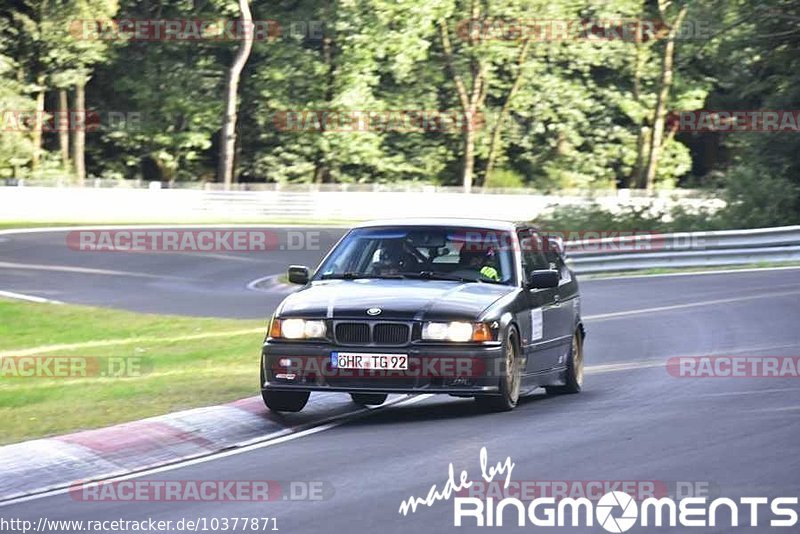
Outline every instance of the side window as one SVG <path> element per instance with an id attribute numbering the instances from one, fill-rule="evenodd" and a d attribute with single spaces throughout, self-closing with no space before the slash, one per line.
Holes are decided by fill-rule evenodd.
<path id="1" fill-rule="evenodd" d="M 555 238 L 550 237 L 546 243 L 545 255 L 548 261 L 550 269 L 559 271 L 561 282 L 563 284 L 571 281 L 571 275 L 563 254 L 563 242 Z"/>
<path id="2" fill-rule="evenodd" d="M 559 269 L 564 263 L 563 257 L 560 250 L 560 245 L 556 238 L 546 237 L 545 246 L 545 255 L 552 269 Z"/>
<path id="3" fill-rule="evenodd" d="M 545 248 L 541 237 L 527 230 L 522 230 L 518 233 L 524 270 L 526 273 L 532 270 L 544 270 L 549 269 L 549 262 L 543 251 Z"/>

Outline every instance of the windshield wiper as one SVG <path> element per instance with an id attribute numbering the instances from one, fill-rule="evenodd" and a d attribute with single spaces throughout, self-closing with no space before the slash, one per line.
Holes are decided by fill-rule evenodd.
<path id="1" fill-rule="evenodd" d="M 347 280 L 364 279 L 401 279 L 404 277 L 399 274 L 369 274 L 353 272 L 345 272 L 341 273 L 327 273 L 320 276 L 320 279 L 343 279 Z"/>
<path id="2" fill-rule="evenodd" d="M 422 271 L 417 273 L 411 272 L 403 272 L 402 276 L 409 278 L 422 279 L 444 280 L 466 282 L 481 282 L 481 280 L 473 278 L 466 277 L 431 271 Z"/>
<path id="3" fill-rule="evenodd" d="M 411 279 L 438 280 L 455 281 L 465 283 L 484 283 L 503 284 L 503 282 L 488 279 L 468 277 L 432 271 L 410 272 L 404 272 L 392 274 L 369 274 L 349 271 L 341 273 L 328 273 L 320 276 L 320 280 L 342 279 L 346 280 L 369 279 L 388 279 L 397 280 L 406 278 Z"/>
<path id="4" fill-rule="evenodd" d="M 411 272 L 405 272 L 401 273 L 404 277 L 418 279 L 442 280 L 466 282 L 467 283 L 481 283 L 504 284 L 502 281 L 482 278 L 475 278 L 438 272 L 432 271 L 422 271 L 417 273 Z"/>

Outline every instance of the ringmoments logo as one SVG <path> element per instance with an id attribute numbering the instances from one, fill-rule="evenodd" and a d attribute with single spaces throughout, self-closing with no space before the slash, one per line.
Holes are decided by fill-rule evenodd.
<path id="1" fill-rule="evenodd" d="M 457 476 L 452 462 L 448 467 L 448 477 L 442 486 L 432 485 L 425 497 L 411 496 L 401 503 L 397 512 L 405 516 L 417 512 L 420 507 L 430 507 L 440 501 L 453 500 L 453 526 L 492 527 L 508 525 L 543 527 L 584 526 L 601 526 L 606 532 L 619 533 L 625 532 L 637 525 L 663 527 L 690 527 L 743 526 L 796 527 L 798 523 L 798 497 L 741 497 L 737 499 L 722 497 L 711 499 L 705 496 L 679 498 L 649 497 L 639 501 L 625 491 L 608 491 L 595 501 L 585 497 L 571 498 L 539 497 L 524 501 L 516 497 L 492 498 L 464 497 L 463 492 L 477 483 L 491 484 L 496 478 L 503 481 L 503 488 L 507 490 L 512 483 L 511 477 L 516 464 L 509 457 L 493 465 L 489 465 L 487 449 L 483 447 L 480 452 L 481 479 L 471 477 L 467 470 L 461 470 Z"/>
<path id="2" fill-rule="evenodd" d="M 770 499 L 763 497 L 742 497 L 737 500 L 724 497 L 710 500 L 705 497 L 690 497 L 677 501 L 671 498 L 649 498 L 639 503 L 629 494 L 619 491 L 613 491 L 603 495 L 597 502 L 584 498 L 566 498 L 558 501 L 551 497 L 535 499 L 527 503 L 517 498 L 494 499 L 454 498 L 454 526 L 467 526 L 488 527 L 509 525 L 542 527 L 585 526 L 599 525 L 606 531 L 616 533 L 626 532 L 636 525 L 647 526 L 687 527 L 746 526 L 795 527 L 798 523 L 798 497 L 785 497 Z M 749 514 L 749 521 L 741 520 Z"/>

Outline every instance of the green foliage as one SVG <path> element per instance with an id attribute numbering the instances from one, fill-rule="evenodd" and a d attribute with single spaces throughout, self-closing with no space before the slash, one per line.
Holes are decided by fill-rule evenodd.
<path id="1" fill-rule="evenodd" d="M 594 190 L 627 186 L 636 174 L 640 141 L 650 136 L 666 40 L 596 39 L 572 38 L 551 40 L 534 38 L 518 68 L 522 39 L 481 38 L 470 41 L 462 31 L 478 5 L 483 29 L 499 21 L 658 19 L 657 2 L 641 0 L 354 0 L 346 2 L 291 1 L 251 2 L 255 20 L 275 20 L 284 30 L 275 38 L 257 41 L 241 78 L 236 163 L 238 180 L 260 182 L 420 183 L 460 185 L 465 146 L 463 131 L 338 131 L 334 128 L 285 130 L 277 119 L 283 112 L 459 111 L 461 104 L 438 25 L 444 23 L 452 44 L 452 66 L 471 92 L 476 72 L 484 72 L 487 92 L 479 110 L 485 119 L 475 138 L 475 184 L 490 187 L 532 187 L 547 193 L 576 188 Z M 139 121 L 106 124 L 86 137 L 88 175 L 167 180 L 214 180 L 222 119 L 224 76 L 239 43 L 229 40 L 147 41 L 76 38 L 74 21 L 113 18 L 126 19 L 217 20 L 237 17 L 236 2 L 217 0 L 203 2 L 131 0 L 24 0 L 0 7 L 0 105 L 3 109 L 32 110 L 37 92 L 45 88 L 47 111 L 54 110 L 56 90 L 87 80 L 87 108 L 101 112 L 138 113 Z M 668 112 L 704 109 L 800 109 L 800 4 L 787 0 L 692 0 L 686 21 L 707 23 L 709 35 L 677 39 L 674 78 L 667 104 Z M 651 224 L 652 217 L 675 227 L 757 225 L 796 220 L 800 204 L 800 136 L 790 133 L 691 134 L 667 130 L 655 180 L 655 188 L 726 187 L 730 208 L 716 215 L 680 210 L 673 213 L 573 211 L 576 223 Z M 31 132 L 0 131 L 0 176 L 28 176 L 32 155 Z M 46 133 L 39 175 L 55 176 L 59 169 L 56 133 Z M 502 120 L 493 172 L 483 184 L 494 128 Z M 521 83 L 501 120 L 501 112 L 518 75 Z M 666 12 L 667 19 L 686 2 L 675 1 Z"/>
<path id="2" fill-rule="evenodd" d="M 724 195 L 728 205 L 722 216 L 724 226 L 735 228 L 753 228 L 800 224 L 800 207 L 797 202 L 800 197 L 800 186 L 786 177 L 764 172 L 749 166 L 742 166 L 731 172 L 728 178 L 728 186 Z"/>
<path id="3" fill-rule="evenodd" d="M 0 111 L 3 124 L 0 128 L 0 177 L 7 177 L 19 174 L 19 170 L 31 160 L 33 148 L 31 139 L 27 132 L 15 131 L 11 126 L 17 123 L 17 111 L 32 111 L 35 106 L 34 100 L 26 94 L 24 85 L 13 78 L 14 64 L 7 56 L 0 55 Z"/>
<path id="4" fill-rule="evenodd" d="M 546 229 L 565 231 L 637 231 L 682 232 L 771 227 L 800 224 L 800 208 L 797 204 L 798 186 L 786 178 L 764 175 L 748 167 L 740 167 L 730 173 L 728 185 L 722 196 L 727 205 L 721 210 L 676 206 L 669 210 L 654 207 L 653 202 L 642 205 L 629 205 L 612 211 L 599 204 L 550 206 L 546 213 L 537 218 L 534 222 Z"/>
<path id="5" fill-rule="evenodd" d="M 495 170 L 484 184 L 485 187 L 492 188 L 519 188 L 524 186 L 524 177 L 517 172 L 511 169 L 502 168 Z"/>
<path id="6" fill-rule="evenodd" d="M 642 207 L 633 205 L 623 207 L 612 212 L 598 203 L 592 203 L 587 205 L 571 205 L 551 206 L 547 213 L 537 218 L 533 222 L 546 230 L 561 231 L 660 231 L 665 229 L 666 225 L 663 220 L 665 214 L 660 211 L 654 211 L 651 206 Z"/>

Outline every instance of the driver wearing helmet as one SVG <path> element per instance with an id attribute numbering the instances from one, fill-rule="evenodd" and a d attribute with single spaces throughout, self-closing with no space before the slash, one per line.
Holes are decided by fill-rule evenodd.
<path id="1" fill-rule="evenodd" d="M 483 277 L 489 280 L 496 281 L 500 281 L 500 276 L 498 271 L 495 266 L 495 256 L 494 249 L 490 248 L 486 250 L 474 250 L 466 244 L 461 250 L 459 256 L 459 263 L 463 266 L 478 270 Z"/>
<path id="2" fill-rule="evenodd" d="M 383 243 L 383 247 L 379 253 L 379 259 L 374 270 L 380 274 L 397 274 L 401 272 L 413 270 L 416 266 L 416 262 L 412 255 L 406 249 L 403 240 L 388 240 Z"/>

